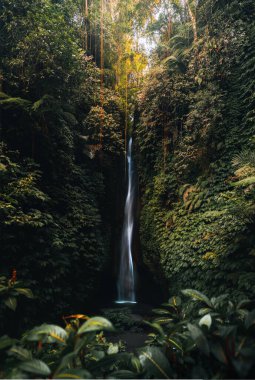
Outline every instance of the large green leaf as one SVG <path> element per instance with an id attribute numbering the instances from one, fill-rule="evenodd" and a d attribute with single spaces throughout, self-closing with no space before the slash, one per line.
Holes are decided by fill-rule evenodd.
<path id="1" fill-rule="evenodd" d="M 183 349 L 181 345 L 177 339 L 175 338 L 169 337 L 168 339 L 168 343 L 169 342 L 171 346 L 173 346 L 181 351 L 183 351 Z"/>
<path id="2" fill-rule="evenodd" d="M 67 369 L 67 370 L 60 373 L 59 373 L 52 378 L 56 379 L 92 379 L 92 375 L 87 371 L 83 369 Z"/>
<path id="3" fill-rule="evenodd" d="M 27 297 L 28 298 L 34 298 L 33 294 L 31 290 L 27 288 L 15 288 L 15 291 Z"/>
<path id="4" fill-rule="evenodd" d="M 18 346 L 14 346 L 7 352 L 11 355 L 16 357 L 20 360 L 30 360 L 32 359 L 32 355 L 31 351 L 28 350 L 22 347 Z"/>
<path id="5" fill-rule="evenodd" d="M 26 361 L 25 361 L 20 364 L 19 367 L 21 370 L 29 373 L 43 376 L 47 376 L 50 375 L 51 371 L 49 367 L 43 361 L 35 359 L 32 360 Z"/>
<path id="6" fill-rule="evenodd" d="M 90 343 L 90 340 L 88 339 L 89 335 L 85 335 L 78 337 L 75 341 L 75 347 L 74 345 L 75 351 L 79 352 L 83 347 Z"/>
<path id="7" fill-rule="evenodd" d="M 165 356 L 159 348 L 151 346 L 152 347 L 145 347 L 138 350 L 139 355 L 139 359 L 146 374 L 146 378 L 169 378 L 172 374 L 172 370 L 170 366 L 169 362 Z"/>
<path id="8" fill-rule="evenodd" d="M 186 289 L 181 292 L 185 295 L 190 297 L 194 300 L 203 302 L 210 307 L 212 307 L 212 304 L 208 297 L 202 293 L 196 290 L 192 289 Z"/>
<path id="9" fill-rule="evenodd" d="M 4 300 L 4 302 L 8 308 L 9 308 L 14 311 L 16 310 L 17 305 L 17 301 L 15 297 L 8 297 L 8 298 Z"/>
<path id="10" fill-rule="evenodd" d="M 113 326 L 110 321 L 102 317 L 93 317 L 88 320 L 79 328 L 78 333 L 78 334 L 82 334 L 94 331 L 104 331 L 102 330 L 112 331 L 114 330 Z"/>
<path id="11" fill-rule="evenodd" d="M 135 369 L 136 373 L 138 373 L 142 372 L 142 366 L 140 361 L 134 354 L 131 359 L 131 364 L 134 369 Z"/>
<path id="12" fill-rule="evenodd" d="M 161 309 L 157 308 L 158 309 L 152 309 L 152 312 L 159 315 L 171 315 L 169 311 L 165 309 Z"/>
<path id="13" fill-rule="evenodd" d="M 187 326 L 190 333 L 190 335 L 192 339 L 195 343 L 196 345 L 204 354 L 208 356 L 209 354 L 209 345 L 207 340 L 205 336 L 201 330 L 195 325 L 188 323 Z"/>
<path id="14" fill-rule="evenodd" d="M 30 341 L 42 341 L 45 343 L 51 343 L 56 342 L 61 343 L 65 343 L 66 340 L 68 335 L 66 331 L 61 327 L 56 325 L 44 324 L 43 325 L 36 327 L 30 331 L 26 334 L 25 333 L 24 339 Z"/>
<path id="15" fill-rule="evenodd" d="M 6 335 L 5 335 L 0 338 L 0 350 L 2 349 L 6 349 L 6 348 L 11 346 L 17 342 L 17 340 L 11 338 Z"/>
<path id="16" fill-rule="evenodd" d="M 109 375 L 106 377 L 109 379 L 136 379 L 137 377 L 137 376 L 134 372 L 127 370 L 118 370 L 113 372 Z"/>
<path id="17" fill-rule="evenodd" d="M 61 373 L 61 372 L 65 372 L 66 368 L 70 368 L 69 367 L 73 362 L 77 356 L 78 352 L 76 351 L 72 352 L 71 352 L 62 357 L 62 359 L 59 365 L 55 371 L 55 375 Z"/>
<path id="18" fill-rule="evenodd" d="M 168 324 L 172 322 L 173 320 L 174 319 L 170 318 L 165 317 L 165 319 L 162 315 L 162 317 L 157 317 L 159 318 L 154 319 L 154 323 L 156 323 L 162 325 Z"/>

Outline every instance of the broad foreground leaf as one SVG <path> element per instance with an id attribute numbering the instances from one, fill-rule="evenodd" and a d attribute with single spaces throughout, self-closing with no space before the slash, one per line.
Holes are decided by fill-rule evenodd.
<path id="1" fill-rule="evenodd" d="M 8 297 L 4 302 L 8 308 L 9 308 L 14 311 L 15 311 L 17 306 L 17 302 L 16 298 L 12 297 Z"/>
<path id="2" fill-rule="evenodd" d="M 18 346 L 14 346 L 9 350 L 9 354 L 16 357 L 20 360 L 30 360 L 32 359 L 32 355 L 30 351 L 22 347 Z"/>
<path id="3" fill-rule="evenodd" d="M 9 347 L 16 343 L 18 341 L 15 339 L 13 339 L 9 337 L 6 335 L 5 335 L 0 338 L 0 350 L 5 349 L 8 347 Z"/>
<path id="4" fill-rule="evenodd" d="M 41 340 L 45 343 L 51 343 L 56 342 L 61 343 L 65 343 L 65 342 L 67 338 L 67 333 L 62 327 L 55 325 L 47 324 L 43 324 L 43 325 L 36 327 L 30 331 L 24 337 L 25 340 L 32 341 L 37 341 Z"/>
<path id="5" fill-rule="evenodd" d="M 88 320 L 79 328 L 78 333 L 79 334 L 81 334 L 94 331 L 104 331 L 102 330 L 113 331 L 114 329 L 112 323 L 108 320 L 102 317 L 93 317 Z"/>
<path id="6" fill-rule="evenodd" d="M 83 369 L 68 369 L 58 374 L 53 377 L 55 379 L 92 379 L 92 375 L 87 371 Z"/>
<path id="7" fill-rule="evenodd" d="M 183 294 L 190 297 L 194 300 L 200 301 L 205 303 L 210 307 L 212 307 L 212 304 L 208 297 L 202 293 L 196 290 L 192 289 L 185 289 L 181 291 Z"/>
<path id="8" fill-rule="evenodd" d="M 144 347 L 139 350 L 139 358 L 144 370 L 145 370 L 146 374 L 146 378 L 168 378 L 171 376 L 172 372 L 170 365 L 167 359 L 162 352 L 158 347 Z"/>
<path id="9" fill-rule="evenodd" d="M 27 288 L 15 288 L 15 291 L 27 297 L 28 298 L 34 298 L 34 296 L 31 290 Z"/>
<path id="10" fill-rule="evenodd" d="M 49 367 L 43 362 L 41 360 L 33 359 L 34 360 L 25 361 L 20 364 L 19 367 L 21 370 L 29 373 L 43 376 L 47 376 L 50 375 L 51 371 Z"/>
<path id="11" fill-rule="evenodd" d="M 113 372 L 108 376 L 106 377 L 109 379 L 136 379 L 137 377 L 137 376 L 134 372 L 127 370 L 120 370 Z"/>
<path id="12" fill-rule="evenodd" d="M 197 346 L 204 354 L 208 356 L 209 354 L 209 345 L 207 340 L 205 336 L 201 330 L 195 325 L 188 323 L 187 326 L 190 333 L 191 337 Z"/>

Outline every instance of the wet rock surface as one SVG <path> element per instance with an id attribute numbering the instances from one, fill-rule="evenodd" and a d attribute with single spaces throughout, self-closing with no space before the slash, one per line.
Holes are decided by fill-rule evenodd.
<path id="1" fill-rule="evenodd" d="M 130 352 L 140 347 L 144 346 L 145 342 L 147 339 L 147 335 L 150 331 L 149 326 L 143 321 L 152 319 L 152 306 L 144 304 L 135 304 L 122 307 L 117 305 L 112 308 L 106 308 L 102 310 L 102 314 L 107 318 L 111 320 L 116 330 L 114 333 L 105 333 L 106 337 L 113 343 L 117 343 L 121 341 L 126 348 L 126 350 Z"/>

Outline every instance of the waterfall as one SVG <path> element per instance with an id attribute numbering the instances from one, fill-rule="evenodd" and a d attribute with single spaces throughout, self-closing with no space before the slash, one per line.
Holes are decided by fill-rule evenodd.
<path id="1" fill-rule="evenodd" d="M 125 206 L 124 219 L 121 241 L 120 262 L 118 282 L 118 298 L 117 303 L 136 303 L 135 288 L 135 280 L 132 253 L 133 227 L 134 229 L 134 212 L 135 190 L 134 172 L 133 168 L 132 147 L 132 138 L 130 138 L 128 144 L 127 160 L 128 176 L 128 187 Z"/>

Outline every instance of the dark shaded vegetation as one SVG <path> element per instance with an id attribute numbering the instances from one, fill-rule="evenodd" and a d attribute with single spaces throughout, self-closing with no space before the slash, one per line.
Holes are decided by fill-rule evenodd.
<path id="1" fill-rule="evenodd" d="M 14 1 L 1 1 L 1 43 L 2 91 L 0 96 L 1 118 L 1 185 L 1 269 L 8 277 L 13 267 L 17 270 L 18 275 L 32 287 L 37 298 L 37 308 L 29 310 L 29 319 L 45 317 L 49 318 L 50 310 L 56 315 L 74 310 L 81 303 L 85 305 L 95 292 L 97 283 L 109 256 L 113 221 L 116 216 L 111 211 L 114 198 L 110 192 L 106 193 L 106 182 L 118 187 L 118 174 L 122 165 L 123 141 L 121 127 L 123 116 L 120 100 L 110 89 L 106 89 L 107 97 L 102 110 L 100 103 L 100 78 L 99 71 L 92 59 L 86 56 L 82 50 L 79 25 L 72 21 L 79 8 L 69 2 L 57 5 L 52 1 L 35 1 L 22 1 L 17 7 Z M 103 124 L 105 131 L 101 155 L 94 160 L 90 158 L 99 142 L 100 118 L 98 114 L 104 112 Z"/>
<path id="2" fill-rule="evenodd" d="M 0 246 L 1 250 L 0 307 L 0 378 L 254 378 L 255 237 L 255 128 L 255 6 L 253 0 L 188 0 L 180 1 L 84 0 L 2 0 L 0 4 Z M 116 290 L 115 281 L 125 193 L 125 151 L 129 133 L 133 133 L 140 197 L 136 203 L 136 227 L 133 252 L 137 268 L 137 299 L 147 303 L 160 303 L 162 295 L 170 294 L 171 298 L 159 308 L 135 314 L 135 309 L 108 307 Z M 140 34 L 154 40 L 155 46 L 149 57 L 140 44 Z M 146 341 L 142 347 L 125 344 L 125 334 L 137 334 L 137 342 Z"/>

